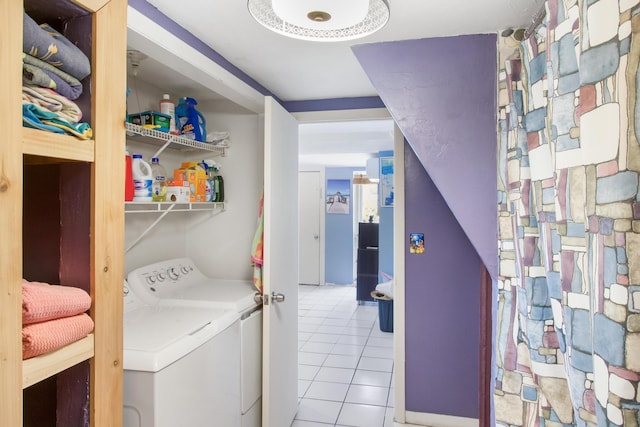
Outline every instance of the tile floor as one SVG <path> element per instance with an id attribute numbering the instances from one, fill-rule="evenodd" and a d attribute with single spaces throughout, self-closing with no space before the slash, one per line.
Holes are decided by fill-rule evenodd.
<path id="1" fill-rule="evenodd" d="M 358 305 L 355 298 L 357 289 L 353 286 L 312 286 L 300 285 L 299 289 L 298 366 L 299 377 L 298 384 L 299 407 L 292 427 L 325 427 L 329 426 L 382 427 L 403 426 L 393 422 L 393 334 L 380 331 L 378 320 L 378 307 L 374 305 Z"/>

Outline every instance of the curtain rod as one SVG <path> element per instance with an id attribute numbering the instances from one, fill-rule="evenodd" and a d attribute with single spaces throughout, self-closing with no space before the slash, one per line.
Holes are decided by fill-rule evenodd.
<path id="1" fill-rule="evenodd" d="M 525 32 L 525 39 L 529 38 L 536 28 L 542 22 L 546 15 L 546 10 L 544 2 L 540 10 L 533 16 L 531 25 L 528 28 Z"/>

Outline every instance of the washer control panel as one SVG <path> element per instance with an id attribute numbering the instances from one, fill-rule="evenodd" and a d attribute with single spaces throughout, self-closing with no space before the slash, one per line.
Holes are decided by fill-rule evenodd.
<path id="1" fill-rule="evenodd" d="M 193 261 L 188 258 L 179 258 L 159 262 L 136 269 L 130 272 L 127 278 L 130 287 L 146 302 L 160 298 L 169 298 L 181 289 L 193 283 L 199 283 L 206 277 L 198 270 Z"/>
<path id="2" fill-rule="evenodd" d="M 124 281 L 123 294 L 124 307 L 125 319 L 127 313 L 149 304 L 154 304 L 160 300 L 156 297 L 153 301 L 149 300 L 143 303 L 131 289 L 130 285 L 128 284 L 127 280 Z"/>

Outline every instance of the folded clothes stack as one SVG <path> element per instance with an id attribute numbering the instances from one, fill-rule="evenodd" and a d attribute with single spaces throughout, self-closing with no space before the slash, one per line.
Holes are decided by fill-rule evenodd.
<path id="1" fill-rule="evenodd" d="M 23 125 L 56 133 L 65 133 L 73 135 L 81 139 L 88 139 L 92 137 L 92 132 L 89 124 L 80 122 L 82 115 L 79 107 L 72 101 L 79 97 L 83 91 L 81 80 L 90 75 L 91 71 L 89 59 L 81 50 L 61 34 L 47 24 L 39 25 L 24 12 L 23 59 Z M 41 102 L 32 102 L 34 88 L 45 88 L 48 92 L 39 91 L 40 97 L 55 98 L 54 104 L 50 105 L 49 101 Z M 68 115 L 62 114 L 60 109 L 48 108 L 58 103 L 62 103 L 65 107 L 75 110 L 77 114 Z M 26 87 L 28 96 L 24 97 Z"/>
<path id="2" fill-rule="evenodd" d="M 93 329 L 94 325 L 92 320 L 85 312 L 90 308 L 91 298 L 84 290 L 73 287 L 60 286 L 37 282 L 30 282 L 23 279 L 22 286 L 22 318 L 23 322 L 22 341 L 23 360 L 54 351 L 87 336 Z"/>

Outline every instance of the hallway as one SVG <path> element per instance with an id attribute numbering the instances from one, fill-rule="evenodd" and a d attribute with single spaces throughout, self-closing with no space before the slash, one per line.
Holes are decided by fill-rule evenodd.
<path id="1" fill-rule="evenodd" d="M 329 426 L 382 427 L 403 426 L 393 422 L 393 334 L 380 331 L 378 321 L 378 307 L 374 305 L 358 305 L 356 301 L 356 288 L 352 286 L 315 286 L 299 285 L 298 366 L 299 378 L 298 385 L 299 407 L 292 427 L 325 427 Z"/>

